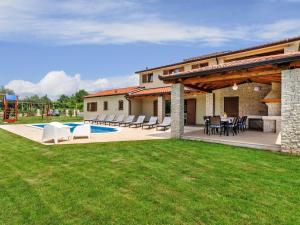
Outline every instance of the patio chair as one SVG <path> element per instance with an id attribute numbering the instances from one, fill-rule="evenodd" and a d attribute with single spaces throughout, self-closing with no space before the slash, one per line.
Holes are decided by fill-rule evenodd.
<path id="1" fill-rule="evenodd" d="M 242 131 L 243 133 L 246 129 L 246 126 L 247 116 L 243 116 L 239 122 L 238 123 L 238 130 Z"/>
<path id="2" fill-rule="evenodd" d="M 237 135 L 239 127 L 238 126 L 239 121 L 239 117 L 235 117 L 233 120 L 233 122 L 229 124 L 227 124 L 226 129 L 228 129 L 227 132 L 228 135 L 229 131 L 234 135 L 232 136 Z"/>
<path id="3" fill-rule="evenodd" d="M 165 117 L 162 123 L 157 125 L 156 128 L 156 129 L 161 128 L 163 128 L 165 132 L 167 128 L 171 126 L 171 117 Z"/>
<path id="4" fill-rule="evenodd" d="M 136 127 L 141 127 L 144 122 L 145 118 L 145 116 L 144 115 L 140 115 L 137 119 L 137 121 L 135 122 L 130 123 L 129 126 L 130 127 L 134 126 L 134 127 L 138 128 Z"/>
<path id="5" fill-rule="evenodd" d="M 91 136 L 91 128 L 90 124 L 82 124 L 84 125 L 80 125 L 76 127 L 75 128 L 73 132 L 72 139 L 74 139 L 76 137 L 87 137 L 89 140 Z"/>
<path id="6" fill-rule="evenodd" d="M 221 117 L 219 116 L 213 116 L 211 119 L 209 127 L 209 135 L 212 134 L 220 133 L 220 137 L 224 129 L 224 125 L 221 122 Z"/>
<path id="7" fill-rule="evenodd" d="M 102 115 L 96 120 L 92 121 L 92 123 L 97 123 L 98 124 L 104 122 L 107 116 L 107 115 L 104 114 Z"/>
<path id="8" fill-rule="evenodd" d="M 126 119 L 125 121 L 119 123 L 119 127 L 120 126 L 124 125 L 125 127 L 132 123 L 134 120 L 135 116 L 133 115 L 129 115 Z"/>
<path id="9" fill-rule="evenodd" d="M 87 123 L 92 123 L 98 120 L 101 116 L 99 113 L 94 119 L 88 119 L 84 120 L 84 123 L 89 122 Z"/>
<path id="10" fill-rule="evenodd" d="M 211 116 L 203 116 L 204 124 L 204 133 L 207 134 L 208 134 L 209 130 L 210 120 L 211 120 Z"/>
<path id="11" fill-rule="evenodd" d="M 149 129 L 154 127 L 157 123 L 158 118 L 156 117 L 152 117 L 154 116 L 150 117 L 150 118 L 149 122 L 145 123 L 142 125 L 142 129 L 144 129 L 144 127 L 148 127 Z"/>
<path id="12" fill-rule="evenodd" d="M 114 121 L 116 116 L 114 115 L 110 115 L 102 122 L 106 125 L 111 123 L 110 122 Z"/>
<path id="13" fill-rule="evenodd" d="M 56 145 L 60 139 L 66 139 L 68 140 L 71 136 L 71 134 L 70 127 L 62 124 L 58 122 L 52 122 L 46 125 L 45 126 L 43 130 L 42 142 L 53 140 Z"/>
<path id="14" fill-rule="evenodd" d="M 114 120 L 109 123 L 109 125 L 118 125 L 119 123 L 124 121 L 125 116 L 123 115 L 118 115 Z"/>

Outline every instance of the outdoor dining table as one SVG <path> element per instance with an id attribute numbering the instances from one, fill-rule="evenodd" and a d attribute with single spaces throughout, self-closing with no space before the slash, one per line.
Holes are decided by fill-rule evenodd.
<path id="1" fill-rule="evenodd" d="M 224 134 L 226 133 L 227 136 L 229 136 L 229 132 L 228 125 L 233 122 L 233 119 L 235 118 L 231 117 L 221 117 L 221 122 L 224 126 L 225 130 L 224 129 Z M 206 132 L 204 133 L 208 134 L 208 130 L 209 124 L 206 122 L 209 120 L 206 120 L 205 122 L 206 130 L 205 128 Z"/>

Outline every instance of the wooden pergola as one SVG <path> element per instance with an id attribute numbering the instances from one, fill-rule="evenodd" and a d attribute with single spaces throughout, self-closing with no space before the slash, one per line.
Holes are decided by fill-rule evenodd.
<path id="1" fill-rule="evenodd" d="M 296 153 L 300 153 L 300 136 L 299 134 L 300 120 L 300 51 L 288 53 L 246 59 L 229 62 L 225 62 L 217 65 L 208 66 L 192 70 L 169 75 L 161 75 L 159 78 L 166 83 L 172 85 L 171 100 L 171 115 L 172 119 L 171 130 L 171 137 L 180 139 L 184 131 L 184 85 L 203 92 L 209 93 L 214 90 L 245 83 L 252 82 L 266 84 L 270 84 L 274 82 L 281 83 L 281 99 L 277 99 L 281 104 L 281 150 L 287 152 Z"/>

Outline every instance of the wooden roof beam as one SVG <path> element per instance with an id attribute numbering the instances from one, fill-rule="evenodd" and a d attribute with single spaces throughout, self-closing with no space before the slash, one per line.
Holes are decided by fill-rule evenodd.
<path id="1" fill-rule="evenodd" d="M 236 79 L 248 78 L 260 76 L 264 76 L 278 74 L 282 71 L 279 69 L 269 69 L 260 71 L 237 72 L 228 73 L 225 75 L 216 74 L 212 75 L 197 77 L 189 78 L 183 81 L 184 84 L 189 84 L 204 83 L 209 82 L 222 81 Z"/>

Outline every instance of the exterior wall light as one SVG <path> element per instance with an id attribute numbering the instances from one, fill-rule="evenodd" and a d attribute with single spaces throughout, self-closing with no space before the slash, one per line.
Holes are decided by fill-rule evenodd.
<path id="1" fill-rule="evenodd" d="M 238 90 L 238 86 L 235 82 L 232 88 L 234 91 Z"/>
<path id="2" fill-rule="evenodd" d="M 259 86 L 255 86 L 254 89 L 254 91 L 258 92 L 261 91 L 261 87 Z"/>

